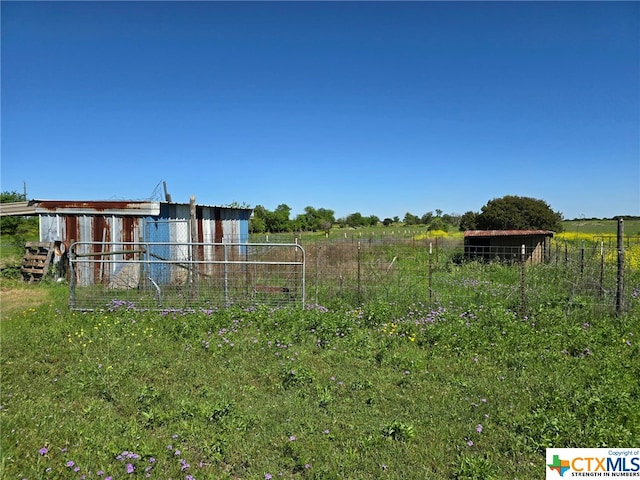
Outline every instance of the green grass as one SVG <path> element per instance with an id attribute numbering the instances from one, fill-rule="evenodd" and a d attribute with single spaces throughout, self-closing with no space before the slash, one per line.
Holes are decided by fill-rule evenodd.
<path id="1" fill-rule="evenodd" d="M 616 220 L 572 220 L 570 221 L 563 221 L 562 224 L 565 232 L 575 232 L 599 235 L 597 234 L 613 235 L 617 235 L 618 221 Z M 624 220 L 624 234 L 627 236 L 635 236 L 640 235 L 640 219 Z"/>
<path id="2" fill-rule="evenodd" d="M 47 304 L 18 311 L 2 320 L 0 416 L 2 460 L 0 474 L 2 479 L 123 478 L 190 479 L 273 479 L 543 478 L 545 447 L 628 447 L 640 444 L 640 348 L 640 299 L 635 285 L 626 315 L 618 318 L 549 303 L 532 310 L 524 319 L 500 301 L 483 297 L 476 303 L 428 307 L 422 304 L 403 305 L 375 302 L 361 308 L 253 309 L 155 313 L 134 311 L 124 304 L 102 313 L 70 312 L 57 292 Z"/>

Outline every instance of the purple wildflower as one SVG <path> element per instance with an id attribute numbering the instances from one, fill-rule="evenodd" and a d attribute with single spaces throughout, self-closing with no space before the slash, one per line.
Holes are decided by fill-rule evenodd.
<path id="1" fill-rule="evenodd" d="M 48 449 L 46 447 L 42 447 L 39 451 L 39 454 L 42 456 L 46 455 L 48 453 Z"/>
<path id="2" fill-rule="evenodd" d="M 476 427 L 477 434 L 478 433 L 482 433 L 483 429 L 483 428 L 482 424 L 478 424 Z"/>
<path id="3" fill-rule="evenodd" d="M 467 444 L 470 448 L 471 447 L 474 445 L 474 442 L 470 440 L 467 442 Z"/>
<path id="4" fill-rule="evenodd" d="M 126 467 L 126 470 L 129 475 L 135 471 L 135 467 L 130 463 L 128 463 Z"/>
<path id="5" fill-rule="evenodd" d="M 71 461 L 66 462 L 66 466 L 69 468 L 73 467 L 75 464 L 75 462 L 70 460 Z"/>

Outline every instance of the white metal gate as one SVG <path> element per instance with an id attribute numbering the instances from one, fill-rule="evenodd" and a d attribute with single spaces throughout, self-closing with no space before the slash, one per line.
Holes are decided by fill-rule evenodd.
<path id="1" fill-rule="evenodd" d="M 76 242 L 71 245 L 69 254 L 71 278 L 70 307 L 77 310 L 105 309 L 126 302 L 130 307 L 144 309 L 204 309 L 223 306 L 267 304 L 272 305 L 297 304 L 305 306 L 305 251 L 299 244 L 253 243 L 135 242 L 124 243 L 92 242 Z"/>

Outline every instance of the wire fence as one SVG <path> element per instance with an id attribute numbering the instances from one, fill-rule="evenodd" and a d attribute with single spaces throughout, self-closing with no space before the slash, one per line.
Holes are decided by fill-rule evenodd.
<path id="1" fill-rule="evenodd" d="M 342 302 L 348 304 L 359 304 L 374 301 L 393 303 L 416 303 L 470 305 L 494 304 L 499 302 L 523 315 L 540 308 L 556 308 L 568 312 L 578 309 L 593 308 L 605 311 L 618 311 L 640 294 L 640 278 L 637 267 L 640 263 L 640 247 L 628 250 L 622 278 L 618 269 L 618 249 L 602 245 L 573 245 L 566 242 L 552 242 L 543 261 L 534 261 L 533 249 L 484 247 L 480 255 L 461 244 L 442 242 L 405 240 L 392 242 L 368 241 L 314 242 L 305 246 L 307 253 L 307 281 L 308 301 L 320 303 Z"/>
<path id="2" fill-rule="evenodd" d="M 265 304 L 307 304 L 359 306 L 368 303 L 379 302 L 398 306 L 419 303 L 435 306 L 455 305 L 465 307 L 500 304 L 522 316 L 532 314 L 541 309 L 555 309 L 565 314 L 578 311 L 625 312 L 633 302 L 640 301 L 640 244 L 630 244 L 622 250 L 624 262 L 620 271 L 620 252 L 616 246 L 602 242 L 579 242 L 551 241 L 541 256 L 535 247 L 465 247 L 461 241 L 380 237 L 297 240 L 292 243 L 221 243 L 153 243 L 108 245 L 90 242 L 76 244 L 72 249 L 71 307 L 77 309 L 103 308 L 114 302 L 129 302 L 137 307 L 162 309 Z"/>

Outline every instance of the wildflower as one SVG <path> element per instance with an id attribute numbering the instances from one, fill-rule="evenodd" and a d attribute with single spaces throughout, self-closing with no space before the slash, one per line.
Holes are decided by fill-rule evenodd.
<path id="1" fill-rule="evenodd" d="M 468 446 L 471 447 L 474 445 L 473 441 L 469 440 L 467 443 Z"/>
<path id="2" fill-rule="evenodd" d="M 308 462 L 307 464 L 305 464 L 304 468 L 307 469 L 311 468 L 311 466 Z"/>
<path id="3" fill-rule="evenodd" d="M 66 466 L 69 468 L 73 467 L 75 464 L 75 462 L 70 460 L 71 461 L 66 462 Z"/>
<path id="4" fill-rule="evenodd" d="M 42 447 L 39 451 L 39 454 L 42 456 L 46 455 L 48 453 L 48 449 L 46 447 Z"/>
<path id="5" fill-rule="evenodd" d="M 477 434 L 478 433 L 482 433 L 483 429 L 483 428 L 482 424 L 478 424 L 476 427 Z"/>
<path id="6" fill-rule="evenodd" d="M 100 476 L 104 475 L 104 472 L 102 470 L 98 470 L 97 473 L 98 476 Z"/>
<path id="7" fill-rule="evenodd" d="M 296 439 L 297 438 L 293 435 L 292 434 L 289 438 L 289 441 L 295 441 Z"/>
<path id="8" fill-rule="evenodd" d="M 264 477 L 266 479 L 264 480 L 269 480 L 273 478 L 271 474 L 270 473 L 266 473 Z"/>
<path id="9" fill-rule="evenodd" d="M 330 433 L 329 429 L 325 429 L 323 432 L 324 434 L 328 434 Z"/>
<path id="10" fill-rule="evenodd" d="M 126 467 L 126 470 L 128 474 L 130 474 L 134 472 L 135 468 L 131 463 L 128 463 Z"/>

